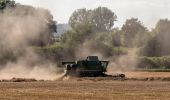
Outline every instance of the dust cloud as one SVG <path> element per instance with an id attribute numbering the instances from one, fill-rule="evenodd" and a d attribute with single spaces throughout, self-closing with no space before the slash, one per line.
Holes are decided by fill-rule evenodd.
<path id="1" fill-rule="evenodd" d="M 87 41 L 83 43 L 83 44 L 78 46 L 75 51 L 76 51 L 75 54 L 76 59 L 84 59 L 88 56 L 98 56 L 100 58 L 104 57 L 103 56 L 103 55 L 100 51 L 100 50 L 96 48 L 98 46 L 91 40 L 87 40 Z"/>
<path id="2" fill-rule="evenodd" d="M 107 69 L 107 74 L 111 74 L 122 73 L 130 71 L 133 71 L 136 67 L 138 63 L 138 54 L 137 56 L 138 49 L 136 48 L 132 48 L 127 51 L 127 54 L 117 56 L 109 52 L 111 51 L 111 50 L 100 45 L 97 45 L 94 41 L 90 40 L 89 40 L 85 42 L 76 49 L 75 55 L 77 59 L 85 59 L 85 57 L 90 56 L 98 56 L 99 58 L 99 60 L 106 60 L 110 61 L 108 66 Z"/>
<path id="3" fill-rule="evenodd" d="M 0 66 L 0 79 L 10 79 L 14 77 L 25 78 L 33 78 L 38 79 L 53 80 L 61 77 L 64 75 L 58 74 L 57 75 L 57 70 L 56 65 L 52 63 L 52 62 L 45 59 L 35 53 L 32 47 L 32 43 L 41 38 L 42 40 L 41 34 L 44 33 L 50 33 L 49 24 L 53 19 L 52 16 L 49 11 L 41 8 L 34 8 L 30 6 L 25 6 L 17 4 L 15 8 L 7 8 L 0 12 L 0 48 L 1 46 L 0 51 L 1 56 L 5 54 L 9 54 L 13 55 L 18 58 L 13 61 L 8 61 L 7 63 Z M 135 50 L 131 50 L 126 54 L 128 55 L 123 55 L 119 57 L 115 57 L 110 51 L 112 50 L 111 48 L 107 48 L 107 46 L 101 44 L 93 41 L 94 40 L 85 40 L 87 41 L 75 48 L 75 55 L 76 59 L 84 58 L 91 55 L 96 56 L 97 56 L 102 60 L 109 60 L 110 62 L 109 66 L 108 67 L 108 72 L 112 74 L 112 73 L 119 72 L 123 72 L 128 70 L 132 70 L 135 66 L 137 61 L 136 60 L 136 55 Z"/>
<path id="4" fill-rule="evenodd" d="M 128 49 L 128 53 L 124 55 L 118 56 L 120 57 L 109 58 L 111 62 L 110 63 L 107 69 L 107 70 L 109 74 L 118 73 L 122 73 L 130 71 L 133 71 L 136 67 L 138 63 L 138 59 L 137 50 L 139 49 L 134 48 L 129 50 Z"/>
<path id="5" fill-rule="evenodd" d="M 13 61 L 7 61 L 7 63 L 1 65 L 0 68 L 0 79 L 10 79 L 14 77 L 25 78 L 48 79 L 55 79 L 58 77 L 56 73 L 57 72 L 56 65 L 52 63 L 51 62 L 41 58 L 40 56 L 35 53 L 32 47 L 32 43 L 41 38 L 42 34 L 50 32 L 49 25 L 53 19 L 52 16 L 49 11 L 41 8 L 34 8 L 34 7 L 17 4 L 16 7 L 9 8 L 5 8 L 4 10 L 0 12 L 0 48 L 0 56 L 5 58 L 7 54 L 12 55 L 10 56 L 14 56 L 17 58 Z"/>

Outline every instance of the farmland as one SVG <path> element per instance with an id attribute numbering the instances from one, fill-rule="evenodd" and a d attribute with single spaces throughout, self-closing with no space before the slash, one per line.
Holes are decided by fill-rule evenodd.
<path id="1" fill-rule="evenodd" d="M 166 78 L 170 77 L 170 72 L 150 72 L 144 71 L 146 72 L 142 71 L 144 72 L 141 71 L 139 72 L 125 72 L 126 76 L 129 78 L 142 78 L 151 77 L 155 77 L 159 78 L 157 77 L 162 78 Z"/>
<path id="2" fill-rule="evenodd" d="M 126 81 L 103 80 L 95 80 L 95 78 L 88 79 L 86 78 L 83 78 L 79 79 L 73 79 L 58 81 L 47 81 L 27 82 L 1 82 L 0 85 L 0 99 L 3 100 L 20 100 L 18 99 L 25 100 L 168 100 L 170 97 L 170 82 L 168 81 L 130 81 L 126 80 Z"/>

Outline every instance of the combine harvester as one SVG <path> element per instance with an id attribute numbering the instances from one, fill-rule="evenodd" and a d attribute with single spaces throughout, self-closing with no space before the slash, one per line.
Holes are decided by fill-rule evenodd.
<path id="1" fill-rule="evenodd" d="M 125 75 L 123 74 L 108 75 L 106 74 L 107 72 L 107 67 L 109 63 L 109 61 L 100 61 L 98 58 L 98 56 L 88 56 L 85 60 L 81 60 L 70 62 L 62 62 L 62 65 L 65 65 L 65 72 L 64 76 L 69 76 L 84 77 L 113 77 L 117 79 L 124 79 L 125 77 Z"/>

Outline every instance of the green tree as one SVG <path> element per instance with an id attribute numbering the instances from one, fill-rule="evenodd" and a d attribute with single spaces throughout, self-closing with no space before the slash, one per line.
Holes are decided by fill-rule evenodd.
<path id="1" fill-rule="evenodd" d="M 112 44 L 115 46 L 120 47 L 118 46 L 123 46 L 123 42 L 122 31 L 120 29 L 116 28 L 114 28 L 112 34 Z"/>
<path id="2" fill-rule="evenodd" d="M 92 17 L 90 21 L 92 22 L 89 22 L 93 24 L 96 31 L 99 32 L 110 31 L 113 26 L 115 21 L 116 21 L 117 16 L 112 11 L 105 7 L 99 7 L 95 9 L 92 11 Z"/>
<path id="3" fill-rule="evenodd" d="M 90 11 L 86 10 L 88 9 L 82 8 L 84 9 L 79 9 L 73 12 L 70 18 L 69 17 L 69 22 L 70 26 L 74 29 L 80 25 L 84 24 L 88 24 L 89 22 L 90 17 L 89 19 L 90 16 L 89 13 L 90 15 Z"/>
<path id="4" fill-rule="evenodd" d="M 81 44 L 87 39 L 91 39 L 89 38 L 93 36 L 91 36 L 92 34 L 91 35 L 92 31 L 92 30 L 90 25 L 86 24 L 87 25 L 80 25 L 78 26 L 74 29 L 68 31 L 62 34 L 61 34 L 60 38 L 60 42 L 64 45 L 66 45 L 66 47 L 71 47 L 72 48 L 73 46 L 73 49 L 76 45 Z"/>
<path id="5" fill-rule="evenodd" d="M 91 25 L 91 26 L 95 32 L 103 32 L 111 30 L 112 26 L 113 28 L 114 22 L 115 22 L 117 17 L 116 16 L 112 11 L 105 7 L 99 7 L 93 10 L 88 10 L 84 8 L 83 9 L 79 9 L 75 11 L 74 11 L 69 20 L 69 23 L 73 29 L 80 25 L 84 25 L 83 24 L 87 25 L 87 24 Z"/>
<path id="6" fill-rule="evenodd" d="M 145 56 L 152 57 L 156 56 L 160 56 L 160 49 L 161 49 L 160 45 L 156 36 L 155 36 L 151 38 L 150 39 L 145 45 L 142 49 L 141 47 L 140 54 L 140 55 Z"/>
<path id="7" fill-rule="evenodd" d="M 0 0 L 0 9 L 3 9 L 7 7 L 11 7 L 15 5 L 15 1 L 7 0 Z"/>
<path id="8" fill-rule="evenodd" d="M 145 56 L 166 56 L 170 55 L 170 50 L 169 52 L 170 48 L 169 42 L 170 36 L 170 20 L 166 19 L 160 19 L 157 23 L 155 28 L 152 31 L 153 36 L 152 37 L 146 44 L 142 50 L 142 54 Z"/>
<path id="9" fill-rule="evenodd" d="M 160 49 L 160 54 L 161 56 L 165 55 L 169 55 L 170 53 L 169 49 L 170 50 L 169 40 L 170 38 L 170 20 L 166 19 L 162 19 L 157 22 L 159 23 L 157 23 L 155 28 L 154 31 L 156 35 L 156 36 L 161 48 Z"/>
<path id="10" fill-rule="evenodd" d="M 122 46 L 122 35 L 121 31 L 117 28 L 115 28 L 110 32 L 106 32 L 96 33 L 94 37 L 94 39 L 100 42 L 102 42 L 102 43 L 111 47 L 118 47 Z"/>
<path id="11" fill-rule="evenodd" d="M 127 19 L 125 23 L 122 27 L 122 30 L 124 34 L 124 45 L 127 47 L 132 47 L 137 45 L 141 46 L 139 45 L 142 45 L 142 43 L 141 44 L 137 44 L 136 45 L 137 41 L 135 41 L 136 36 L 137 37 L 139 41 L 138 41 L 139 43 L 142 42 L 143 38 L 142 40 L 143 36 L 144 38 L 145 33 L 147 33 L 147 28 L 143 26 L 141 22 L 136 18 L 130 18 L 132 19 Z"/>

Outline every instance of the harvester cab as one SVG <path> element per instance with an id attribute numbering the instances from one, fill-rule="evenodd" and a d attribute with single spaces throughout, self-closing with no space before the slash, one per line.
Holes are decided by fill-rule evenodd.
<path id="1" fill-rule="evenodd" d="M 85 59 L 88 61 L 99 61 L 98 56 L 89 56 Z"/>

